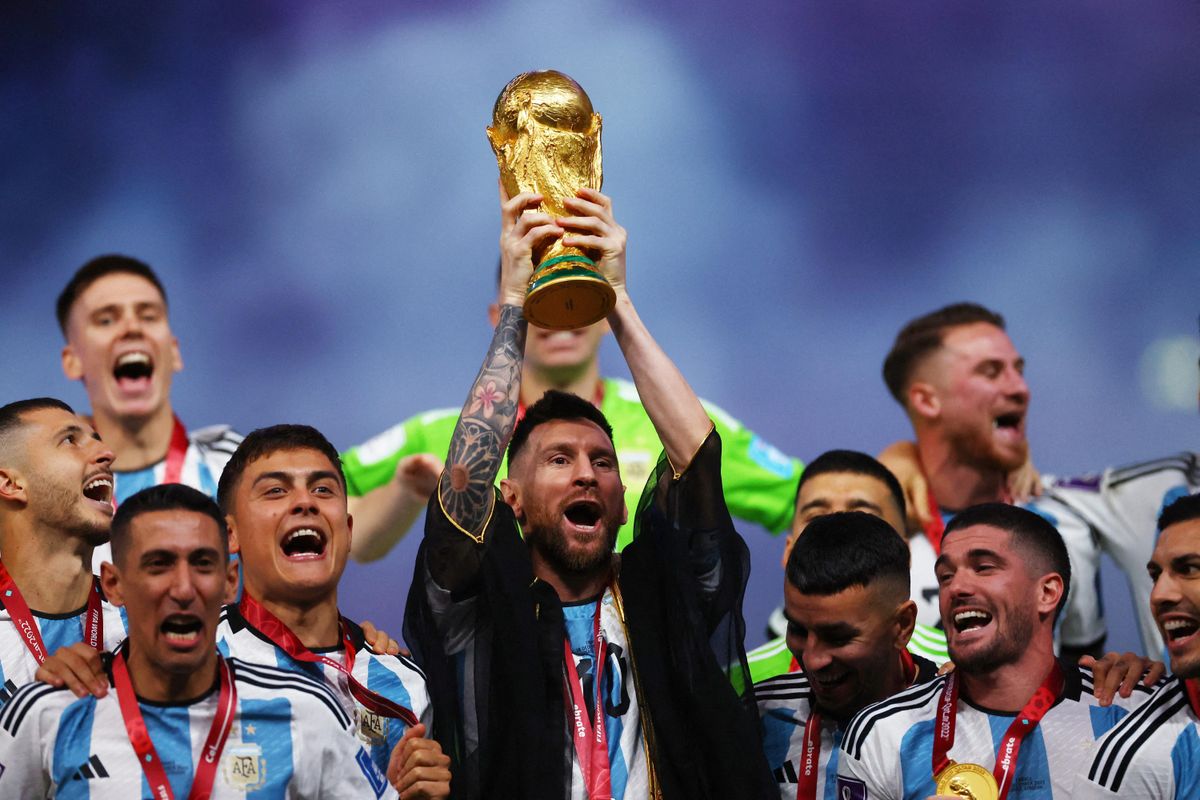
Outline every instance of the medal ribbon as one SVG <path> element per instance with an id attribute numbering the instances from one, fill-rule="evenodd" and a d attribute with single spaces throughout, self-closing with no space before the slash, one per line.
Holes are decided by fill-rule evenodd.
<path id="1" fill-rule="evenodd" d="M 928 506 L 931 517 L 924 527 L 924 532 L 936 555 L 940 555 L 942 542 L 945 530 L 945 524 L 939 507 L 931 489 L 927 489 L 927 496 Z"/>
<path id="2" fill-rule="evenodd" d="M 1196 715 L 1200 716 L 1200 679 L 1193 678 L 1184 680 L 1184 686 L 1191 708 Z"/>
<path id="3" fill-rule="evenodd" d="M 314 653 L 301 642 L 298 636 L 271 612 L 244 591 L 238 609 L 249 624 L 264 635 L 293 659 L 309 663 L 318 663 L 332 668 L 347 678 L 351 695 L 367 710 L 384 717 L 401 719 L 410 727 L 419 724 L 419 720 L 412 711 L 370 690 L 359 682 L 352 674 L 357 651 L 351 639 L 349 627 L 344 617 L 339 616 L 339 626 L 345 657 L 345 664 L 326 656 Z"/>
<path id="4" fill-rule="evenodd" d="M 572 739 L 584 778 L 588 800 L 608 800 L 612 797 L 611 780 L 611 766 L 609 761 L 602 680 L 606 661 L 606 643 L 600 628 L 602 597 L 597 602 L 594 618 L 594 647 L 595 651 L 593 688 L 594 700 L 593 729 L 588 731 L 586 700 L 571 648 L 569 639 L 564 638 L 565 692 L 567 703 L 570 708 L 568 721 L 572 730 Z"/>
<path id="5" fill-rule="evenodd" d="M 173 429 L 168 451 L 166 455 L 164 473 L 162 483 L 166 484 L 181 483 L 184 463 L 189 443 L 186 429 L 177 416 L 175 416 Z"/>
<path id="6" fill-rule="evenodd" d="M 26 647 L 40 665 L 46 661 L 48 655 L 35 619 L 9 572 L 0 560 L 0 596 L 5 607 L 17 628 Z M 101 650 L 103 646 L 103 631 L 102 600 L 98 578 L 93 576 L 92 589 L 89 595 L 83 622 L 84 641 L 95 650 Z"/>
<path id="7" fill-rule="evenodd" d="M 801 753 L 797 763 L 797 783 L 796 800 L 816 800 L 817 775 L 820 764 L 820 744 L 821 718 L 819 712 L 813 710 L 805 724 Z M 900 660 L 906 687 L 911 686 L 917 676 L 917 668 L 910 653 L 906 650 L 900 652 Z"/>
<path id="8" fill-rule="evenodd" d="M 999 792 L 999 800 L 1004 800 L 1011 785 L 1022 741 L 1036 726 L 1058 698 L 1064 686 L 1064 676 L 1061 668 L 1056 661 L 1050 671 L 1006 731 L 999 745 L 999 752 L 993 772 Z M 943 688 L 935 721 L 935 738 L 932 756 L 933 773 L 935 777 L 953 763 L 946 755 L 953 744 L 959 690 L 957 672 L 951 672 Z"/>
<path id="9" fill-rule="evenodd" d="M 159 800 L 173 800 L 174 795 L 162 763 L 149 736 L 129 675 L 124 653 L 118 651 L 112 662 L 113 681 L 127 734 L 144 772 L 153 797 Z M 231 668 L 226 660 L 218 656 L 220 686 L 215 714 L 194 773 L 188 800 L 206 800 L 210 798 L 220 755 L 233 725 L 236 708 L 236 691 Z"/>

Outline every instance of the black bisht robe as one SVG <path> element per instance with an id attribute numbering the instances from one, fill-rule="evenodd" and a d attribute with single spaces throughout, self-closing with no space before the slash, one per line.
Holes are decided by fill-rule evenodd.
<path id="1" fill-rule="evenodd" d="M 634 540 L 620 556 L 617 584 L 623 600 L 641 710 L 640 724 L 650 747 L 651 762 L 662 798 L 767 798 L 778 794 L 764 756 L 752 688 L 739 698 L 730 681 L 730 671 L 740 671 L 740 685 L 751 687 L 745 656 L 742 600 L 749 572 L 749 551 L 735 530 L 721 491 L 719 435 L 712 431 L 683 475 L 676 478 L 664 455 L 648 482 L 637 511 Z M 434 736 L 452 760 L 454 798 L 560 800 L 569 794 L 570 762 L 563 694 L 563 614 L 555 590 L 533 577 L 529 554 L 511 510 L 498 494 L 480 544 L 447 519 L 436 491 L 431 499 L 405 615 L 404 634 L 417 662 L 425 669 L 434 710 Z"/>

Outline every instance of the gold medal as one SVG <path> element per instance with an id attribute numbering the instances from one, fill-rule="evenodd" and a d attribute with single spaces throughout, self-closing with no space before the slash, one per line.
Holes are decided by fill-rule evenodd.
<path id="1" fill-rule="evenodd" d="M 935 777 L 937 795 L 965 797 L 974 800 L 998 800 L 999 790 L 992 772 L 977 764 L 952 762 Z"/>

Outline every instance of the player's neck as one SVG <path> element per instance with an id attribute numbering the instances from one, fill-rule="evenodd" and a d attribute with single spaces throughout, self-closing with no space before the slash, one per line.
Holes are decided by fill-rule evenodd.
<path id="1" fill-rule="evenodd" d="M 165 403 L 146 417 L 120 417 L 101 410 L 94 410 L 92 418 L 94 426 L 106 444 L 117 455 L 111 467 L 116 471 L 130 471 L 142 469 L 162 461 L 167 455 L 174 428 L 174 413 L 169 403 Z"/>
<path id="2" fill-rule="evenodd" d="M 988 502 L 999 502 L 1005 500 L 1006 476 L 1003 472 L 967 462 L 958 456 L 951 444 L 933 435 L 917 437 L 917 444 L 921 465 L 933 495 L 940 508 L 957 511 L 976 504 Z"/>
<path id="3" fill-rule="evenodd" d="M 146 657 L 147 649 L 131 642 L 127 651 L 127 664 L 131 683 L 137 697 L 142 700 L 158 703 L 177 703 L 193 701 L 209 693 L 218 682 L 218 654 L 214 646 L 205 656 L 203 662 L 197 669 L 184 672 L 175 672 L 164 669 L 161 665 L 153 663 Z"/>
<path id="4" fill-rule="evenodd" d="M 555 591 L 560 601 L 566 603 L 572 603 L 590 600 L 601 595 L 611 580 L 613 571 L 610 565 L 590 573 L 583 574 L 573 573 L 564 573 L 555 569 L 543 561 L 537 554 L 533 552 L 532 556 L 534 576 L 550 585 Z"/>
<path id="5" fill-rule="evenodd" d="M 541 398 L 548 390 L 553 389 L 574 394 L 590 401 L 596 397 L 600 382 L 598 357 L 594 355 L 587 361 L 574 367 L 551 369 L 534 367 L 526 363 L 522 376 L 520 391 L 520 402 L 527 407 Z"/>
<path id="6" fill-rule="evenodd" d="M 261 600 L 262 605 L 288 627 L 300 640 L 309 649 L 326 649 L 341 646 L 340 616 L 338 609 L 336 591 L 319 600 L 312 603 L 304 603 L 288 600 Z"/>
<path id="7" fill-rule="evenodd" d="M 1016 713 L 1022 709 L 1048 675 L 1055 661 L 1051 632 L 1042 631 L 1036 634 L 1018 661 L 1006 664 L 986 672 L 970 673 L 962 670 L 962 690 L 973 704 L 993 711 Z"/>
<path id="8" fill-rule="evenodd" d="M 47 614 L 66 614 L 86 605 L 93 583 L 91 567 L 93 547 L 77 537 L 69 536 L 58 530 L 32 530 L 18 525 L 6 526 L 4 535 L 0 537 L 0 557 L 30 609 Z"/>

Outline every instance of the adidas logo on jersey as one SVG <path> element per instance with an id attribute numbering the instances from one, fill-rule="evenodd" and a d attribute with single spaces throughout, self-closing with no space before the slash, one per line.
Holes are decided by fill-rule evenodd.
<path id="1" fill-rule="evenodd" d="M 5 705 L 12 697 L 18 688 L 12 680 L 6 680 L 0 690 L 0 706 Z"/>
<path id="2" fill-rule="evenodd" d="M 72 774 L 70 780 L 89 780 L 109 777 L 108 773 L 102 764 L 97 755 L 92 755 L 85 764 L 84 764 Z"/>

